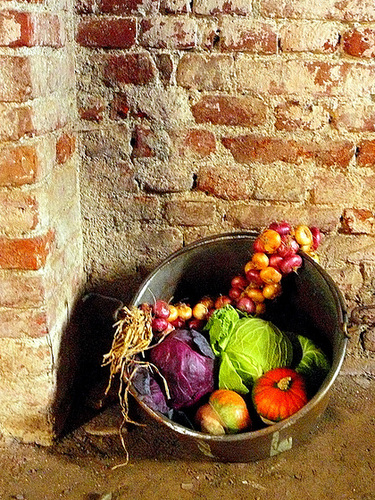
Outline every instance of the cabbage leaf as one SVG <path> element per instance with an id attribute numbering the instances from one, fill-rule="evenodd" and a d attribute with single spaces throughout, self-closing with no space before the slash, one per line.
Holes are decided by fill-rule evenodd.
<path id="1" fill-rule="evenodd" d="M 219 371 L 219 388 L 231 389 L 243 394 L 247 393 L 255 381 L 267 371 L 277 367 L 288 366 L 292 363 L 293 351 L 292 344 L 287 335 L 270 322 L 259 318 L 241 314 L 230 305 L 215 311 L 212 315 L 206 327 L 209 332 L 211 347 L 220 360 Z"/>
<path id="2" fill-rule="evenodd" d="M 297 339 L 302 349 L 302 356 L 295 369 L 296 371 L 304 376 L 308 388 L 311 393 L 315 392 L 319 387 L 330 370 L 330 363 L 325 353 L 310 339 L 301 335 L 297 335 Z"/>

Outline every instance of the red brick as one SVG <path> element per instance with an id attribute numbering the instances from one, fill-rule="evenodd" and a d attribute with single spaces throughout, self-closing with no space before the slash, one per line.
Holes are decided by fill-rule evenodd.
<path id="1" fill-rule="evenodd" d="M 344 0 L 340 1 L 334 0 L 329 0 L 318 2 L 311 2 L 311 0 L 290 0 L 286 1 L 274 0 L 261 0 L 260 5 L 260 14 L 271 17 L 282 18 L 294 18 L 339 20 L 359 22 L 364 21 L 375 21 L 375 6 L 373 0 Z"/>
<path id="2" fill-rule="evenodd" d="M 42 309 L 24 309 L 0 308 L 0 338 L 39 338 L 48 334 L 47 317 L 46 312 Z"/>
<path id="3" fill-rule="evenodd" d="M 214 134 L 210 131 L 198 129 L 192 129 L 186 134 L 184 142 L 184 146 L 185 146 L 200 156 L 204 157 L 209 155 L 216 150 L 216 142 Z"/>
<path id="4" fill-rule="evenodd" d="M 110 115 L 112 119 L 123 119 L 127 118 L 129 111 L 129 106 L 126 94 L 118 93 L 120 94 L 116 94 L 111 104 L 111 111 Z"/>
<path id="5" fill-rule="evenodd" d="M 155 13 L 158 8 L 158 2 L 155 2 L 155 0 L 99 0 L 99 10 L 104 13 L 123 14 L 148 14 Z"/>
<path id="6" fill-rule="evenodd" d="M 104 71 L 104 75 L 107 82 L 114 85 L 123 84 L 132 84 L 141 85 L 149 83 L 154 79 L 156 72 L 149 54 L 125 54 L 123 55 L 112 55 L 108 57 Z"/>
<path id="7" fill-rule="evenodd" d="M 330 113 L 321 105 L 305 103 L 301 103 L 298 101 L 288 101 L 288 102 L 277 105 L 275 111 L 276 120 L 275 125 L 276 129 L 281 130 L 293 131 L 296 130 L 318 130 L 322 128 L 330 122 Z"/>
<path id="8" fill-rule="evenodd" d="M 149 128 L 142 126 L 136 126 L 134 131 L 132 140 L 133 146 L 132 156 L 144 158 L 147 157 L 152 157 L 156 155 L 155 150 L 155 145 L 157 141 L 156 137 L 153 131 Z"/>
<path id="9" fill-rule="evenodd" d="M 4 237 L 0 238 L 0 269 L 37 270 L 45 266 L 47 258 L 51 251 L 54 238 L 54 232 L 50 231 L 42 236 L 36 236 L 32 238 L 16 239 L 10 239 Z"/>
<path id="10" fill-rule="evenodd" d="M 235 200 L 250 199 L 254 189 L 254 184 L 250 170 L 245 167 L 237 165 L 227 165 L 220 167 L 215 165 L 201 168 L 197 177 L 197 190 L 228 200 Z"/>
<path id="11" fill-rule="evenodd" d="M 40 170 L 38 157 L 35 147 L 31 146 L 11 146 L 0 149 L 0 185 L 5 186 L 18 186 L 31 183 L 35 181 Z"/>
<path id="12" fill-rule="evenodd" d="M 226 51 L 240 51 L 252 53 L 275 54 L 277 50 L 278 39 L 277 34 L 272 26 L 266 23 L 247 20 L 239 18 L 225 17 L 219 25 L 220 33 L 220 41 L 219 45 L 221 50 Z"/>
<path id="13" fill-rule="evenodd" d="M 76 39 L 77 43 L 83 46 L 95 48 L 129 48 L 135 44 L 136 32 L 136 23 L 135 19 L 123 18 L 124 19 L 114 18 L 90 18 L 81 19 L 79 23 Z"/>
<path id="14" fill-rule="evenodd" d="M 13 232 L 22 233 L 35 229 L 39 221 L 39 216 L 38 203 L 35 196 L 23 192 L 19 190 L 8 190 L 3 192 L 0 191 L 0 232 L 8 234 Z"/>
<path id="15" fill-rule="evenodd" d="M 369 167 L 367 166 L 374 167 L 375 165 L 375 140 L 365 140 L 360 143 L 358 147 L 357 158 L 357 164 L 362 167 Z"/>
<path id="16" fill-rule="evenodd" d="M 63 133 L 58 139 L 56 143 L 56 159 L 57 163 L 62 164 L 66 162 L 73 154 L 75 152 L 76 144 L 76 136 L 72 134 L 68 133 Z"/>
<path id="17" fill-rule="evenodd" d="M 294 140 L 250 135 L 245 135 L 232 138 L 222 138 L 223 145 L 230 150 L 236 161 L 244 163 L 260 162 L 266 164 L 278 161 L 293 163 L 306 159 L 312 159 L 319 163 L 329 166 L 334 166 L 347 167 L 354 155 L 355 151 L 354 145 L 349 141 L 327 141 L 324 143 L 314 143 L 298 142 Z"/>
<path id="18" fill-rule="evenodd" d="M 218 125 L 228 125 L 257 126 L 266 122 L 267 112 L 267 107 L 261 99 L 250 97 L 241 97 L 217 95 L 211 96 L 203 96 L 192 108 L 192 112 L 196 121 L 199 123 L 209 122 Z"/>
<path id="19" fill-rule="evenodd" d="M 251 4 L 248 0 L 195 0 L 193 5 L 193 9 L 194 13 L 203 15 L 232 14 L 241 15 L 245 16 L 252 13 L 252 9 Z"/>
<path id="20" fill-rule="evenodd" d="M 0 141 L 15 141 L 27 134 L 35 132 L 35 129 L 33 125 L 33 115 L 31 106 L 25 106 L 17 107 L 7 104 L 0 104 Z"/>
<path id="21" fill-rule="evenodd" d="M 141 20 L 140 28 L 140 41 L 141 45 L 158 49 L 190 49 L 196 46 L 198 26 L 195 19 L 188 17 L 176 17 L 160 16 Z"/>
<path id="22" fill-rule="evenodd" d="M 343 36 L 343 48 L 346 53 L 352 56 L 358 57 L 362 57 L 371 58 L 375 56 L 375 29 L 367 28 L 359 28 L 357 29 L 353 29 L 347 32 Z"/>
<path id="23" fill-rule="evenodd" d="M 10 11 L 4 11 L 0 13 L 0 46 L 18 47 L 23 46 L 31 47 L 34 46 L 49 46 L 57 48 L 62 47 L 64 41 L 64 35 L 61 23 L 59 17 L 51 14 Z"/>
<path id="24" fill-rule="evenodd" d="M 11 308 L 20 307 L 38 307 L 44 304 L 45 293 L 45 288 L 42 276 L 22 273 L 16 273 L 13 271 L 5 271 L 0 274 L 0 307 L 7 307 Z"/>
<path id="25" fill-rule="evenodd" d="M 188 54 L 181 58 L 177 70 L 177 83 L 183 87 L 200 90 L 229 90 L 230 86 L 229 78 L 233 70 L 233 60 L 232 56 L 222 54 L 218 55 L 214 54 L 206 55 L 196 54 Z"/>

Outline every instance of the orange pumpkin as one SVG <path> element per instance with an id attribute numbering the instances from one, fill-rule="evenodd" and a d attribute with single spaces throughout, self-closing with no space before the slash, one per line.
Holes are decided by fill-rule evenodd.
<path id="1" fill-rule="evenodd" d="M 283 367 L 268 371 L 255 382 L 253 387 L 252 396 L 254 406 L 257 412 L 265 423 L 271 423 L 279 421 L 289 417 L 298 411 L 306 404 L 308 400 L 303 376 L 291 368 Z"/>

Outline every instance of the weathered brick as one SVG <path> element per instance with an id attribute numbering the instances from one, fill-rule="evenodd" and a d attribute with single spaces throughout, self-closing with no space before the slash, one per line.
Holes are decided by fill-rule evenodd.
<path id="1" fill-rule="evenodd" d="M 0 149 L 0 185 L 5 186 L 17 186 L 32 183 L 36 180 L 40 171 L 40 166 L 37 152 L 35 146 L 11 146 Z"/>
<path id="2" fill-rule="evenodd" d="M 280 27 L 280 47 L 283 52 L 299 52 L 322 53 L 332 53 L 336 51 L 338 47 L 340 38 L 340 33 L 336 25 L 332 23 L 328 23 L 311 21 L 300 21 L 292 22 L 288 21 Z"/>
<path id="3" fill-rule="evenodd" d="M 129 48 L 135 44 L 136 32 L 136 23 L 135 19 L 127 18 L 92 18 L 90 17 L 81 19 L 78 26 L 76 38 L 77 43 L 83 46 L 95 48 Z"/>
<path id="4" fill-rule="evenodd" d="M 281 130 L 293 131 L 296 130 L 319 130 L 330 123 L 330 115 L 328 110 L 323 105 L 303 102 L 292 100 L 277 105 L 275 109 L 275 114 L 276 120 L 275 125 L 276 129 Z"/>
<path id="5" fill-rule="evenodd" d="M 104 71 L 104 76 L 107 82 L 115 86 L 123 84 L 129 84 L 142 85 L 151 82 L 154 78 L 156 74 L 156 71 L 149 54 L 137 54 L 114 55 L 108 56 Z"/>
<path id="6" fill-rule="evenodd" d="M 156 155 L 155 147 L 157 142 L 157 138 L 154 132 L 150 128 L 142 126 L 136 126 L 133 132 L 132 141 L 133 147 L 132 156 L 144 158 L 152 157 Z"/>
<path id="7" fill-rule="evenodd" d="M 188 0 L 161 0 L 160 5 L 160 10 L 168 14 L 173 13 L 173 14 L 178 13 L 187 13 L 191 11 L 190 4 L 191 2 Z"/>
<path id="8" fill-rule="evenodd" d="M 159 1 L 153 0 L 99 0 L 99 10 L 104 13 L 123 14 L 138 14 L 145 15 L 149 14 L 156 13 L 159 7 Z"/>
<path id="9" fill-rule="evenodd" d="M 201 157 L 205 157 L 209 155 L 216 150 L 216 141 L 215 137 L 213 133 L 209 131 L 200 129 L 190 129 L 184 139 L 183 146 L 187 148 L 195 153 Z"/>
<path id="10" fill-rule="evenodd" d="M 134 160 L 136 171 L 135 177 L 141 188 L 149 192 L 162 193 L 176 193 L 189 191 L 193 188 L 194 182 L 194 174 L 190 165 L 184 164 L 179 156 L 177 161 L 162 161 L 151 158 L 147 159 L 147 163 Z"/>
<path id="11" fill-rule="evenodd" d="M 97 99 L 93 98 L 95 99 L 90 99 L 90 101 L 84 105 L 79 107 L 78 111 L 79 115 L 82 120 L 90 121 L 99 123 L 104 119 L 105 105 L 101 99 Z"/>
<path id="12" fill-rule="evenodd" d="M 34 46 L 49 46 L 57 48 L 62 47 L 65 41 L 65 36 L 62 23 L 57 15 L 46 13 L 37 13 L 14 11 L 4 11 L 0 13 L 0 46 L 18 47 L 23 46 L 31 47 Z"/>
<path id="13" fill-rule="evenodd" d="M 156 196 L 146 195 L 134 195 L 121 200 L 121 217 L 119 222 L 120 228 L 122 224 L 126 225 L 130 222 L 134 222 L 135 220 L 144 221 L 154 221 L 161 218 L 161 207 L 160 200 Z"/>
<path id="14" fill-rule="evenodd" d="M 375 56 L 375 29 L 369 28 L 356 28 L 344 33 L 343 38 L 343 48 L 346 53 L 352 56 L 359 57 L 371 58 Z"/>
<path id="15" fill-rule="evenodd" d="M 188 88 L 200 90 L 226 90 L 230 88 L 231 84 L 230 80 L 233 70 L 233 60 L 231 56 L 227 55 L 216 55 L 186 54 L 180 61 L 177 70 L 177 81 L 179 85 Z"/>
<path id="16" fill-rule="evenodd" d="M 44 267 L 48 256 L 52 249 L 54 238 L 54 234 L 51 229 L 49 232 L 41 236 L 37 236 L 29 238 L 13 239 L 2 237 L 0 239 L 0 269 L 36 270 Z"/>
<path id="17" fill-rule="evenodd" d="M 313 206 L 300 206 L 296 207 L 290 204 L 286 206 L 285 204 L 279 205 L 275 203 L 267 205 L 263 204 L 252 205 L 242 204 L 233 204 L 228 207 L 226 215 L 226 220 L 238 228 L 259 230 L 268 226 L 271 221 L 278 220 L 287 220 L 293 225 L 302 224 L 306 224 L 310 226 L 317 225 L 323 232 L 330 232 L 336 230 L 340 224 L 341 209 L 337 208 L 324 208 Z"/>
<path id="18" fill-rule="evenodd" d="M 291 95 L 336 96 L 351 95 L 352 98 L 365 95 L 369 88 L 375 85 L 375 67 L 359 63 L 318 61 L 283 60 L 252 60 L 249 55 L 243 54 L 238 56 L 235 62 L 236 80 L 237 88 L 241 90 L 248 90 L 260 94 Z M 223 80 L 226 75 L 222 75 Z"/>
<path id="19" fill-rule="evenodd" d="M 42 309 L 19 309 L 19 310 L 12 308 L 0 308 L 0 338 L 35 338 L 44 337 L 48 332 L 46 312 Z"/>
<path id="20" fill-rule="evenodd" d="M 343 232 L 351 234 L 356 234 L 360 233 L 365 234 L 375 234 L 375 214 L 373 211 L 366 208 L 360 209 L 356 208 L 344 209 L 342 218 L 342 222 Z"/>
<path id="21" fill-rule="evenodd" d="M 252 168 L 253 178 L 256 186 L 253 195 L 253 199 L 281 202 L 301 202 L 305 200 L 308 188 L 310 184 L 310 179 L 311 175 L 307 168 L 299 166 L 281 164 L 267 165 L 267 175 L 264 174 L 264 165 L 259 165 Z M 280 180 L 278 183 L 276 179 Z"/>
<path id="22" fill-rule="evenodd" d="M 267 106 L 261 99 L 254 97 L 242 97 L 219 95 L 208 95 L 201 98 L 192 108 L 192 110 L 195 120 L 199 123 L 209 122 L 218 125 L 226 125 L 257 126 L 262 124 L 266 121 L 267 115 Z"/>
<path id="23" fill-rule="evenodd" d="M 123 119 L 127 118 L 129 111 L 129 106 L 128 102 L 127 95 L 122 93 L 116 93 L 111 103 L 110 117 L 113 119 Z"/>
<path id="24" fill-rule="evenodd" d="M 167 220 L 172 224 L 186 226 L 205 226 L 210 225 L 216 222 L 218 216 L 216 210 L 215 202 L 213 202 L 182 200 L 174 200 L 165 204 L 165 215 Z"/>
<path id="25" fill-rule="evenodd" d="M 340 103 L 332 113 L 332 125 L 339 129 L 345 129 L 354 132 L 371 132 L 375 131 L 375 105 L 372 103 L 355 102 Z"/>
<path id="26" fill-rule="evenodd" d="M 166 54 L 156 54 L 154 55 L 157 68 L 159 72 L 160 79 L 161 79 L 163 83 L 169 83 L 170 81 L 174 66 L 173 61 L 170 54 L 164 53 Z"/>
<path id="27" fill-rule="evenodd" d="M 230 14 L 235 14 L 244 16 L 252 13 L 252 7 L 251 3 L 247 0 L 195 0 L 193 5 L 193 9 L 194 13 L 202 15 Z"/>
<path id="28" fill-rule="evenodd" d="M 247 199 L 251 197 L 254 190 L 254 183 L 251 171 L 245 167 L 237 165 L 214 166 L 210 165 L 200 169 L 197 176 L 197 189 L 221 198 L 228 200 L 236 200 Z"/>
<path id="29" fill-rule="evenodd" d="M 43 305 L 45 298 L 45 286 L 43 276 L 39 274 L 38 275 L 25 273 L 16 273 L 13 271 L 3 271 L 0 275 L 0 308 L 5 307 L 10 308 L 25 307 L 39 307 Z"/>
<path id="30" fill-rule="evenodd" d="M 27 134 L 34 132 L 32 106 L 24 106 L 16 107 L 13 105 L 0 103 L 0 141 L 15 141 Z"/>
<path id="31" fill-rule="evenodd" d="M 317 163 L 329 166 L 337 165 L 335 166 L 347 167 L 354 155 L 355 151 L 354 144 L 349 141 L 327 141 L 323 143 L 314 143 L 298 142 L 294 140 L 251 135 L 245 135 L 232 138 L 227 137 L 222 139 L 223 145 L 230 150 L 236 161 L 243 163 L 250 163 L 256 161 L 266 164 L 278 161 L 293 163 L 306 159 L 314 159 Z"/>
<path id="32" fill-rule="evenodd" d="M 181 49 L 190 49 L 196 46 L 197 42 L 197 34 L 198 28 L 197 21 L 192 18 L 184 16 L 171 17 L 165 16 L 160 16 L 156 17 L 152 17 L 142 20 L 140 24 L 140 44 L 146 47 L 156 48 Z"/>
<path id="33" fill-rule="evenodd" d="M 224 17 L 219 24 L 220 36 L 220 49 L 224 51 L 240 51 L 252 53 L 273 54 L 277 52 L 278 39 L 277 34 L 273 26 L 267 23 L 244 19 L 240 18 Z"/>
<path id="34" fill-rule="evenodd" d="M 375 140 L 365 140 L 360 143 L 358 147 L 357 158 L 357 164 L 362 167 L 375 166 Z"/>
<path id="35" fill-rule="evenodd" d="M 340 172 L 323 171 L 325 172 L 318 172 L 314 179 L 312 194 L 314 203 L 321 204 L 337 205 L 342 204 L 346 205 L 355 202 L 359 192 L 359 187 L 347 174 Z"/>
<path id="36" fill-rule="evenodd" d="M 295 18 L 336 20 L 353 21 L 359 22 L 364 21 L 371 21 L 375 20 L 375 6 L 372 0 L 343 0 L 341 3 L 336 0 L 315 1 L 307 0 L 261 0 L 259 8 L 261 14 L 271 17 L 284 18 Z"/>
<path id="37" fill-rule="evenodd" d="M 50 96 L 52 92 L 63 89 L 72 88 L 74 83 L 74 67 L 72 59 L 67 52 L 61 52 L 56 50 L 48 54 L 47 57 L 40 54 L 34 54 L 29 56 L 5 55 L 0 55 L 0 101 L 5 102 L 22 102 L 26 100 L 43 96 Z"/>
<path id="38" fill-rule="evenodd" d="M 56 143 L 56 160 L 58 164 L 62 164 L 66 162 L 73 154 L 75 150 L 76 146 L 76 136 L 70 133 L 66 133 L 61 134 Z"/>
<path id="39" fill-rule="evenodd" d="M 0 233 L 11 233 L 15 231 L 20 234 L 35 229 L 39 221 L 39 210 L 38 203 L 35 196 L 18 190 L 4 191 L 0 191 Z"/>

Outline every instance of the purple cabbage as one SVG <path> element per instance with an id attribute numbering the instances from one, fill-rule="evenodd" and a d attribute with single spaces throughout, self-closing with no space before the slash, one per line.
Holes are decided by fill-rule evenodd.
<path id="1" fill-rule="evenodd" d="M 154 347 L 150 351 L 150 360 L 160 371 L 167 382 L 170 393 L 170 399 L 169 403 L 170 407 L 176 410 L 189 407 L 197 403 L 206 394 L 213 392 L 214 388 L 214 362 L 215 356 L 206 338 L 200 333 L 194 330 L 177 329 L 169 334 L 162 342 Z"/>

